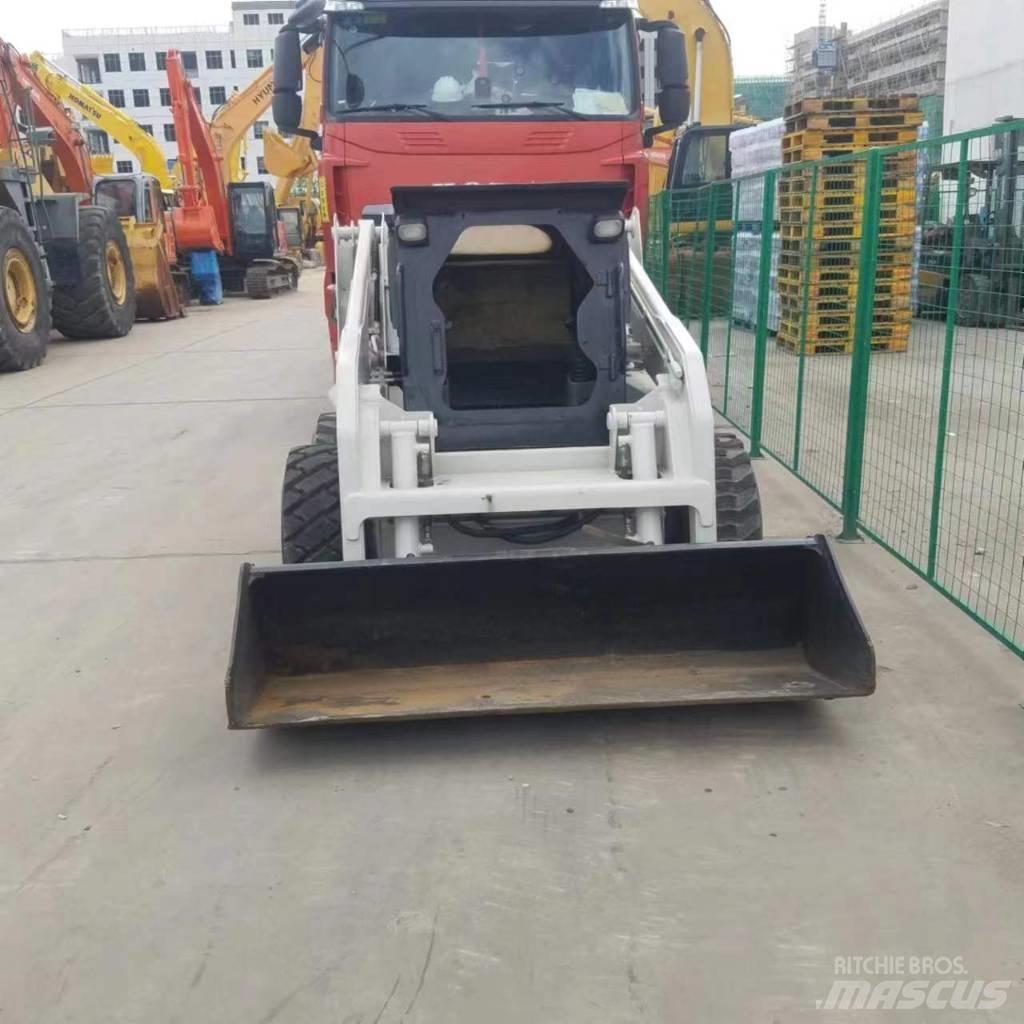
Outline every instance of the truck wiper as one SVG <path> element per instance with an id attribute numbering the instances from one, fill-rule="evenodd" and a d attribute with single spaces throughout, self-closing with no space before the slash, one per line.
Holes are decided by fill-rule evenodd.
<path id="1" fill-rule="evenodd" d="M 427 115 L 432 119 L 441 120 L 450 120 L 447 116 L 425 104 L 409 103 L 391 103 L 372 106 L 360 106 L 347 109 L 344 113 L 381 112 L 396 112 L 413 111 Z"/>
<path id="2" fill-rule="evenodd" d="M 511 100 L 507 101 L 480 103 L 473 104 L 473 108 L 499 108 L 503 109 L 518 108 L 528 108 L 532 109 L 547 108 L 557 109 L 568 114 L 575 119 L 587 119 L 587 117 L 560 101 L 535 100 L 525 101 Z"/>

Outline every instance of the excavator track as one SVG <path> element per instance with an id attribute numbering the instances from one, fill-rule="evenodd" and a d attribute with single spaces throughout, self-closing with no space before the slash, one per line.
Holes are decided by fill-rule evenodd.
<path id="1" fill-rule="evenodd" d="M 278 263 L 254 263 L 246 269 L 244 281 L 245 292 L 250 298 L 259 299 L 266 299 L 282 292 L 293 290 L 295 286 L 293 276 L 288 267 Z"/>

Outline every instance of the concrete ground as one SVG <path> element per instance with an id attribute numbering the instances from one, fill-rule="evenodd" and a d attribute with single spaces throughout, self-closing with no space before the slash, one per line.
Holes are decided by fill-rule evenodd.
<path id="1" fill-rule="evenodd" d="M 876 647 L 880 673 L 875 697 L 826 705 L 707 708 L 257 733 L 226 732 L 222 692 L 239 561 L 277 559 L 278 489 L 285 450 L 309 436 L 330 378 L 315 274 L 306 275 L 300 295 L 197 311 L 181 324 L 142 325 L 126 340 L 88 345 L 57 342 L 43 368 L 0 381 L 0 1022 L 299 1024 L 690 1022 L 843 1021 L 850 1013 L 822 1011 L 840 956 L 963 957 L 964 978 L 1013 982 L 1005 1005 L 983 1019 L 1016 1023 L 1024 1014 L 1024 664 L 873 544 L 841 545 L 838 556 Z M 770 534 L 794 536 L 836 527 L 834 515 L 778 465 L 758 465 Z M 897 1019 L 963 1019 L 954 1011 L 920 1010 Z"/>

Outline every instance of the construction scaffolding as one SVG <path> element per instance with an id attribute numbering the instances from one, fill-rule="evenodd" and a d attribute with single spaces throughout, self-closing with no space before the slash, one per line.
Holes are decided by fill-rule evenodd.
<path id="1" fill-rule="evenodd" d="M 944 89 L 948 26 L 948 0 L 932 0 L 926 4 L 860 32 L 852 32 L 845 22 L 837 27 L 821 24 L 796 34 L 789 52 L 788 73 L 789 82 L 788 103 L 814 96 L 858 96 L 877 97 L 911 93 L 921 96 L 941 96 Z M 824 68 L 818 58 L 824 43 L 834 52 L 834 63 Z M 933 133 L 940 132 L 937 124 Z"/>

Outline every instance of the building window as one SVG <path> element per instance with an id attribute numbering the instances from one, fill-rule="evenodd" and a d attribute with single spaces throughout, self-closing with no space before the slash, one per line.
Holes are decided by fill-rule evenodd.
<path id="1" fill-rule="evenodd" d="M 218 106 L 226 102 L 226 88 L 223 86 L 213 86 L 209 88 L 209 95 L 211 104 Z"/>
<path id="2" fill-rule="evenodd" d="M 149 89 L 132 89 L 133 99 L 133 107 L 150 107 Z"/>
<path id="3" fill-rule="evenodd" d="M 121 72 L 121 66 L 120 55 L 116 53 L 107 53 L 103 55 L 104 66 L 104 70 L 109 73 Z"/>
<path id="4" fill-rule="evenodd" d="M 232 48 L 230 51 L 230 65 L 232 69 L 236 69 L 236 57 L 235 52 Z"/>
<path id="5" fill-rule="evenodd" d="M 116 163 L 116 172 L 120 174 L 131 174 L 133 171 L 133 162 L 130 160 L 118 160 Z"/>
<path id="6" fill-rule="evenodd" d="M 172 142 L 176 141 L 175 126 L 173 122 L 163 124 L 163 134 L 165 141 Z"/>
<path id="7" fill-rule="evenodd" d="M 153 131 L 153 127 L 150 123 L 141 125 L 143 131 L 148 135 L 152 136 L 154 132 Z"/>
<path id="8" fill-rule="evenodd" d="M 156 51 L 156 66 L 157 70 L 166 70 L 166 59 L 167 55 L 165 51 Z"/>
<path id="9" fill-rule="evenodd" d="M 98 129 L 86 129 L 85 135 L 88 149 L 91 154 L 109 154 L 110 150 L 109 145 L 109 137 L 106 132 Z"/>
<path id="10" fill-rule="evenodd" d="M 247 49 L 246 53 L 247 67 L 252 68 L 263 68 L 263 54 L 261 49 Z"/>
<path id="11" fill-rule="evenodd" d="M 172 106 L 170 89 L 161 87 L 159 91 L 160 106 L 168 108 Z"/>
<path id="12" fill-rule="evenodd" d="M 210 50 L 205 52 L 205 60 L 207 69 L 218 70 L 223 68 L 223 60 L 222 51 L 218 50 Z"/>
<path id="13" fill-rule="evenodd" d="M 246 170 L 246 158 L 244 155 L 239 157 L 239 165 L 241 170 Z"/>
<path id="14" fill-rule="evenodd" d="M 201 106 L 202 102 L 202 96 L 200 87 L 194 85 L 193 92 L 197 105 Z"/>
<path id="15" fill-rule="evenodd" d="M 243 13 L 243 25 L 248 26 L 254 26 L 259 24 L 259 15 L 256 13 Z"/>
<path id="16" fill-rule="evenodd" d="M 182 66 L 186 72 L 196 72 L 198 69 L 197 55 L 195 51 L 181 51 Z"/>
<path id="17" fill-rule="evenodd" d="M 265 161 L 262 156 L 257 156 L 257 173 L 262 174 L 266 174 L 266 170 Z"/>
<path id="18" fill-rule="evenodd" d="M 79 58 L 77 62 L 78 73 L 77 77 L 83 84 L 96 84 L 100 82 L 101 78 L 99 68 L 99 63 L 97 58 Z"/>
<path id="19" fill-rule="evenodd" d="M 125 108 L 125 95 L 124 90 L 118 89 L 110 89 L 107 98 L 111 105 L 117 108 Z"/>
<path id="20" fill-rule="evenodd" d="M 258 121 L 254 122 L 253 129 L 255 139 L 263 139 L 265 130 L 269 127 L 269 122 L 265 121 Z"/>
<path id="21" fill-rule="evenodd" d="M 284 15 L 280 12 L 270 12 L 267 17 L 267 23 L 270 25 L 284 25 Z"/>
<path id="22" fill-rule="evenodd" d="M 146 65 L 145 54 L 141 52 L 131 52 L 128 56 L 130 72 L 146 71 Z"/>

